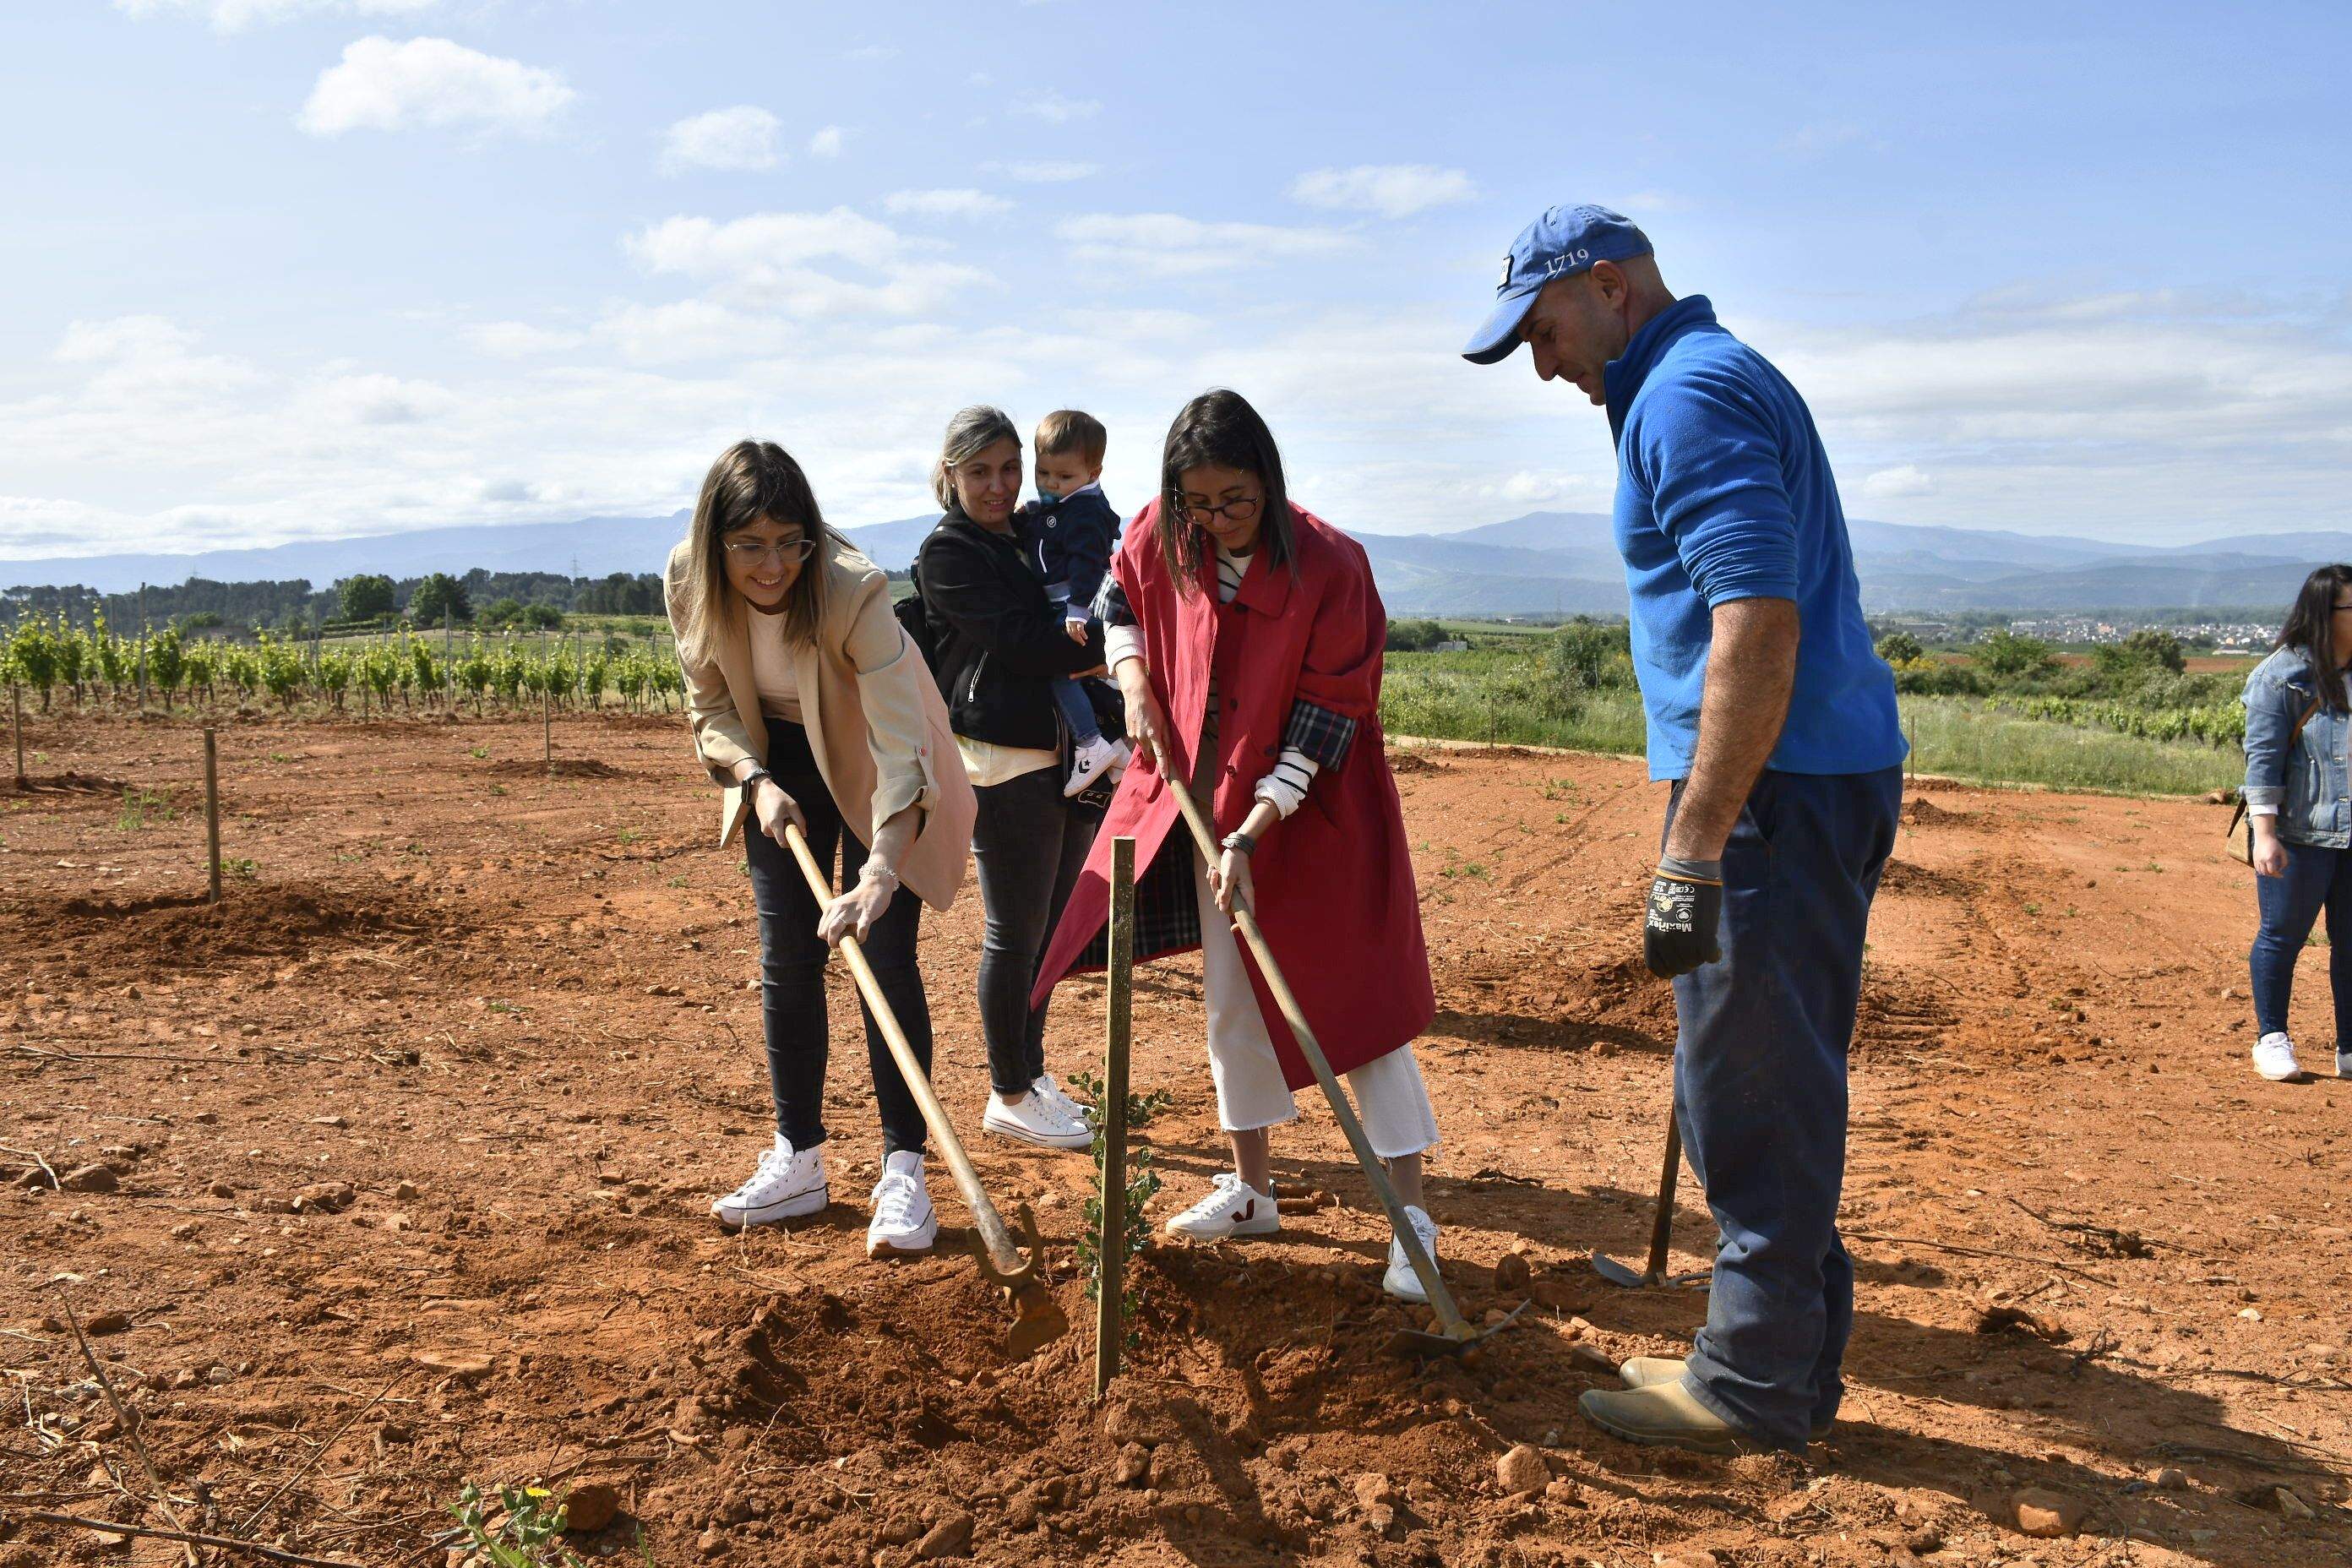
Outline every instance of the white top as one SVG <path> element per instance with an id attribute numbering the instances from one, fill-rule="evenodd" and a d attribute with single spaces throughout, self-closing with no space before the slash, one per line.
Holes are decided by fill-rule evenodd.
<path id="1" fill-rule="evenodd" d="M 975 788 L 992 787 L 1032 773 L 1059 766 L 1060 755 L 1057 749 L 1040 749 L 1006 746 L 959 735 L 955 738 L 970 781 Z"/>
<path id="2" fill-rule="evenodd" d="M 785 615 L 766 613 L 754 606 L 747 606 L 749 637 L 753 678 L 764 715 L 802 723 L 803 712 L 792 661 L 785 648 Z"/>

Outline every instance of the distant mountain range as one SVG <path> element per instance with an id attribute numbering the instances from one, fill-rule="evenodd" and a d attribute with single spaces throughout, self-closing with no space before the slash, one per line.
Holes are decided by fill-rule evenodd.
<path id="1" fill-rule="evenodd" d="M 1865 607 L 1875 613 L 2004 609 L 2031 613 L 2283 606 L 2315 563 L 2352 558 L 2352 531 L 2249 534 L 2167 549 L 2060 536 L 1896 524 L 1855 519 L 1849 523 Z M 110 594 L 199 576 L 222 581 L 307 579 L 319 587 L 362 571 L 408 578 L 436 571 L 548 572 L 585 576 L 659 571 L 688 521 L 684 511 L 663 518 L 594 517 L 564 523 L 450 528 L 188 555 L 132 554 L 0 563 L 0 584 L 80 584 Z M 1404 535 L 1360 533 L 1392 615 L 1495 616 L 1563 613 L 1622 614 L 1627 597 L 1608 517 L 1595 513 L 1538 511 L 1453 533 Z M 877 564 L 903 570 L 936 520 L 930 514 L 845 530 Z"/>

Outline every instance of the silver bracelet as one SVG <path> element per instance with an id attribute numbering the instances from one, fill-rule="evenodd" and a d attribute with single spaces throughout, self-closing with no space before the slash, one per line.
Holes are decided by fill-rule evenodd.
<path id="1" fill-rule="evenodd" d="M 869 858 L 865 864 L 860 874 L 860 881 L 887 881 L 894 889 L 903 884 L 897 871 L 877 858 Z"/>

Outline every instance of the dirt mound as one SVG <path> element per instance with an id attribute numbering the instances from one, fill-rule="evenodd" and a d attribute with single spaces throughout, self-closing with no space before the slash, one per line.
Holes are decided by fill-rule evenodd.
<path id="1" fill-rule="evenodd" d="M 1388 761 L 1392 774 L 1402 775 L 1440 773 L 1448 770 L 1421 752 L 1407 750 L 1394 750 L 1388 752 Z"/>
<path id="2" fill-rule="evenodd" d="M 1966 876 L 1927 868 L 1901 858 L 1889 858 L 1881 873 L 1879 892 L 1937 899 L 1957 899 L 1979 890 L 1978 884 Z"/>
<path id="3" fill-rule="evenodd" d="M 46 776 L 27 774 L 20 790 L 12 774 L 0 779 L 0 785 L 13 793 L 31 794 L 54 793 L 86 795 L 121 795 L 130 787 L 124 783 L 101 776 L 69 772 Z"/>
<path id="4" fill-rule="evenodd" d="M 531 760 L 511 760 L 492 763 L 487 771 L 504 776 L 522 778 L 542 778 L 546 777 L 610 779 L 625 776 L 623 771 L 595 759 L 558 757 L 551 763 Z"/>
<path id="5" fill-rule="evenodd" d="M 1969 819 L 1970 813 L 1954 810 L 1939 805 L 1929 797 L 1922 795 L 1910 800 L 1902 807 L 1901 817 L 1904 823 L 1914 826 L 1928 826 L 1962 823 Z"/>
<path id="6" fill-rule="evenodd" d="M 217 907 L 197 893 L 121 900 L 75 898 L 58 903 L 0 902 L 0 945 L 34 960 L 70 960 L 103 975 L 120 971 L 134 977 L 223 958 L 299 956 L 326 945 L 368 942 L 388 935 L 436 942 L 456 938 L 461 923 L 449 913 L 384 889 L 368 897 L 313 885 L 230 887 Z"/>

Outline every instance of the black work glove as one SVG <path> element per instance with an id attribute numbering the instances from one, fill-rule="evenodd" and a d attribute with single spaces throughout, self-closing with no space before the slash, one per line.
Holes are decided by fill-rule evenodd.
<path id="1" fill-rule="evenodd" d="M 1719 931 L 1723 897 L 1721 862 L 1685 860 L 1663 856 L 1647 900 L 1643 927 L 1643 954 L 1646 966 L 1656 977 L 1671 978 L 1720 960 Z"/>

